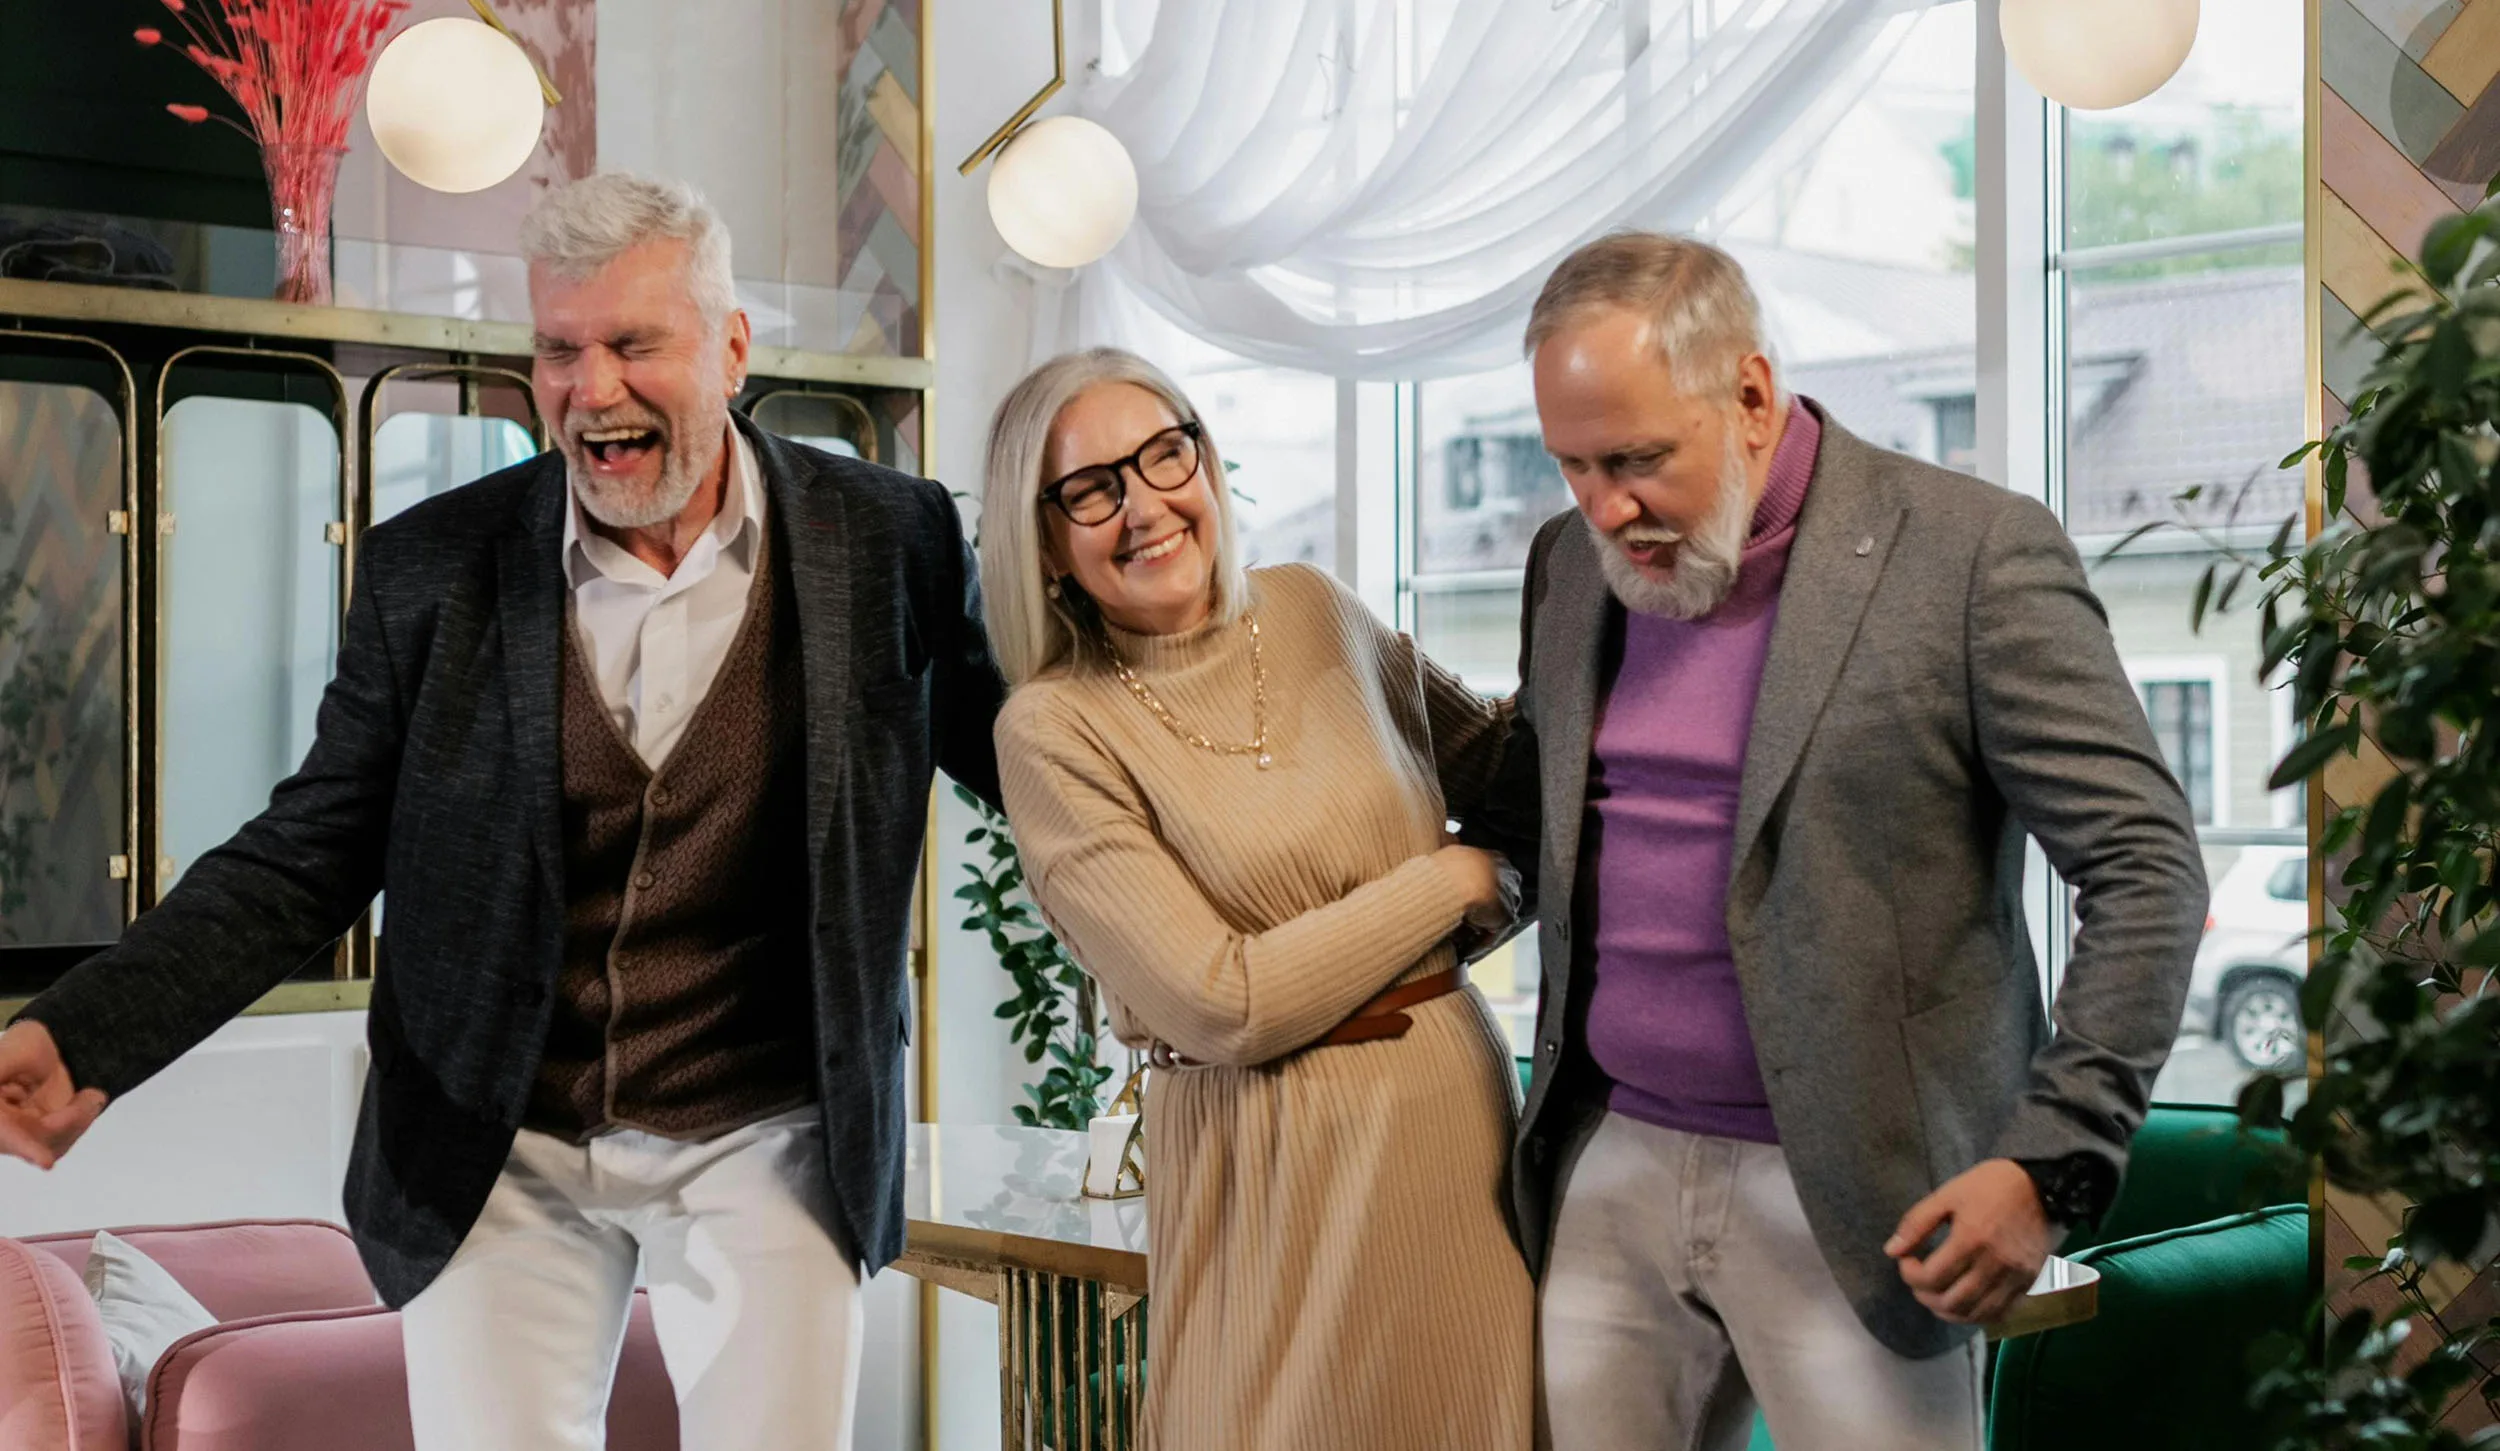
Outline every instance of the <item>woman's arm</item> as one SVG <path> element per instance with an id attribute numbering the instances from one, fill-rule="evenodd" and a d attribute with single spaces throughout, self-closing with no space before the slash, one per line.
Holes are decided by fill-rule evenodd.
<path id="1" fill-rule="evenodd" d="M 1272 1060 L 1321 1038 L 1451 933 L 1475 902 L 1464 873 L 1431 854 L 1416 857 L 1333 902 L 1261 931 L 1245 931 L 1223 918 L 1159 837 L 1131 779 L 1069 712 L 1018 698 L 999 719 L 998 751 L 1007 808 L 1033 899 L 1072 952 L 1135 1017 L 1180 1054 L 1201 1062 L 1244 1066 Z"/>

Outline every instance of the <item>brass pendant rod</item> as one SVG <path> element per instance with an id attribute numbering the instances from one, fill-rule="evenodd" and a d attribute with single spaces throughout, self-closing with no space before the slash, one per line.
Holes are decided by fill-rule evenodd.
<path id="1" fill-rule="evenodd" d="M 469 0 L 470 6 L 481 21 L 514 43 L 530 61 L 539 83 L 545 103 L 550 106 L 561 104 L 562 97 L 545 70 L 521 40 L 498 15 L 488 0 Z"/>
<path id="2" fill-rule="evenodd" d="M 1065 82 L 1064 0 L 1052 0 L 1054 72 L 1052 79 L 1019 109 L 959 166 L 959 174 L 968 175 L 983 162 L 1005 146 L 1043 104 L 1062 88 Z"/>

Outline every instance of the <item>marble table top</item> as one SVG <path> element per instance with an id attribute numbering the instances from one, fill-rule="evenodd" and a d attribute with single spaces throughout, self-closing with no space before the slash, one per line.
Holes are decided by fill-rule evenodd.
<path id="1" fill-rule="evenodd" d="M 913 1256 L 1040 1270 L 1102 1281 L 1136 1293 L 1144 1293 L 1147 1242 L 1146 1205 L 1142 1197 L 1114 1201 L 1086 1198 L 1081 1190 L 1087 1155 L 1087 1135 L 1074 1131 L 1024 1127 L 915 1124 L 910 1127 L 906 1165 L 907 1272 Z"/>

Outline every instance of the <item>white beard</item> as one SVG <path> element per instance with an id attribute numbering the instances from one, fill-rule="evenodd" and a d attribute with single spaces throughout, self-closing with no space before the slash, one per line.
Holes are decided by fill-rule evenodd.
<path id="1" fill-rule="evenodd" d="M 588 466 L 578 442 L 566 450 L 569 479 L 574 493 L 592 519 L 610 528 L 624 530 L 649 528 L 676 518 L 687 507 L 726 445 L 727 423 L 725 405 L 720 419 L 698 422 L 692 436 L 712 438 L 716 446 L 699 459 L 681 445 L 681 435 L 673 428 L 661 427 L 662 468 L 658 478 L 646 489 L 619 488 L 599 478 Z M 596 419 L 579 425 L 584 431 L 609 426 L 614 421 Z"/>
<path id="2" fill-rule="evenodd" d="M 1583 519 L 1597 545 L 1602 574 L 1615 597 L 1631 611 L 1680 620 L 1700 619 L 1714 611 L 1726 598 L 1738 576 L 1754 513 L 1741 443 L 1733 427 L 1728 432 L 1718 494 L 1708 516 L 1682 539 L 1663 578 L 1644 570 L 1630 559 L 1619 541 L 1626 535 L 1656 535 L 1656 528 L 1636 522 L 1611 537 Z"/>

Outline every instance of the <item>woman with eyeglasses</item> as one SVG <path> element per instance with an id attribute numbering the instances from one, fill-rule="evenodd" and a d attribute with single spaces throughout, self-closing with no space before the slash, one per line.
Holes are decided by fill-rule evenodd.
<path id="1" fill-rule="evenodd" d="M 1165 1451 L 1514 1451 L 1531 1439 L 1533 1292 L 1502 1207 L 1517 1088 L 1508 1050 L 1481 997 L 1460 977 L 1455 940 L 1506 923 L 1517 881 L 1499 857 L 1445 841 L 1445 820 L 1472 808 L 1499 755 L 1509 716 L 1417 653 L 1328 575 L 1303 565 L 1244 571 L 1216 442 L 1178 387 L 1142 358 L 1108 348 L 1056 358 L 1017 385 L 993 419 L 979 544 L 990 639 L 1014 690 L 995 728 L 1005 797 L 1033 900 L 1104 990 L 1116 1035 L 1160 1065 L 1145 1103 L 1150 1254 L 1148 1439 Z"/>

